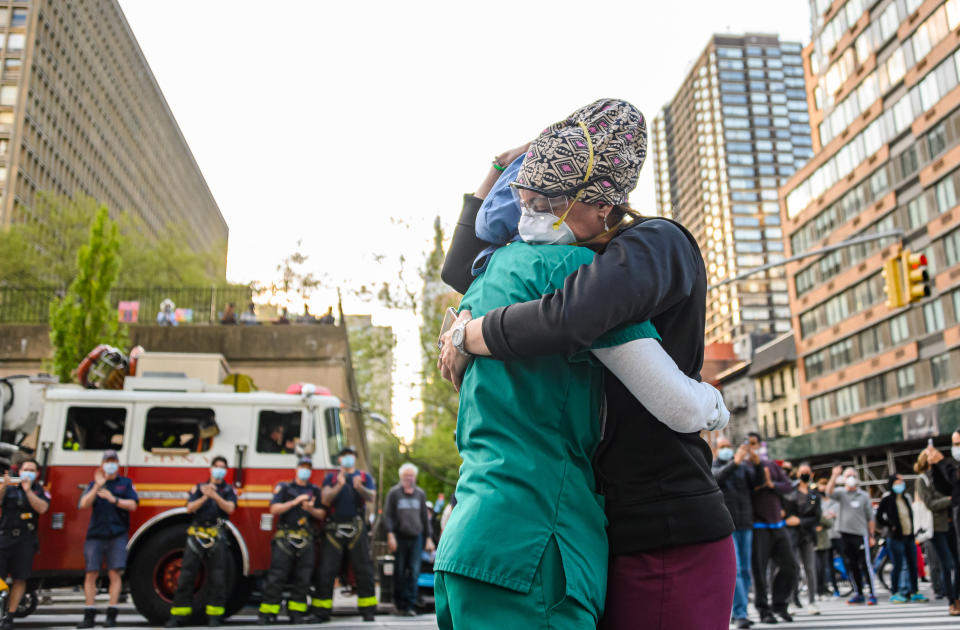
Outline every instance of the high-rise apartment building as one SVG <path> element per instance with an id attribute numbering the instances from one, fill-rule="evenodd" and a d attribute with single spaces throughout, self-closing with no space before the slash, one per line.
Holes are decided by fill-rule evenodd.
<path id="1" fill-rule="evenodd" d="M 714 35 L 696 61 L 673 100 L 657 115 L 651 128 L 651 152 L 654 162 L 657 212 L 683 223 L 699 241 L 707 268 L 710 285 L 785 257 L 777 190 L 812 154 L 800 43 L 781 42 L 776 35 L 749 34 L 742 36 Z M 706 318 L 706 343 L 727 342 L 751 333 L 784 333 L 791 327 L 785 274 L 781 267 L 709 291 Z"/>
<path id="2" fill-rule="evenodd" d="M 782 218 L 788 255 L 795 255 L 856 236 L 902 229 L 904 237 L 867 243 L 788 265 L 789 289 L 798 362 L 799 386 L 805 433 L 793 452 L 825 452 L 873 448 L 914 439 L 950 432 L 960 424 L 960 215 L 957 194 L 960 178 L 960 0 L 811 0 L 814 28 L 812 43 L 803 51 L 816 155 L 782 189 Z M 919 303 L 891 310 L 885 304 L 882 262 L 897 254 L 901 247 L 927 255 L 933 295 Z"/>
<path id="3" fill-rule="evenodd" d="M 148 230 L 158 233 L 171 223 L 180 223 L 194 251 L 221 251 L 225 261 L 228 228 L 116 0 L 0 1 L 0 227 L 33 219 L 31 205 L 38 190 L 67 195 L 84 193 L 109 206 L 113 217 L 125 211 L 140 218 Z"/>

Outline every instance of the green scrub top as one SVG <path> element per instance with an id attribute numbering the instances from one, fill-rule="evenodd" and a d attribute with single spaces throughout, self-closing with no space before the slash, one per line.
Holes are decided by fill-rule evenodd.
<path id="1" fill-rule="evenodd" d="M 457 443 L 463 462 L 456 492 L 457 504 L 441 538 L 434 568 L 525 593 L 529 592 L 536 569 L 551 535 L 555 537 L 561 553 L 567 594 L 601 615 L 606 588 L 608 550 L 602 497 L 597 492 L 591 460 L 601 438 L 600 412 L 603 393 L 603 368 L 585 350 L 572 357 L 555 355 L 505 362 L 477 356 L 468 367 L 460 390 Z M 560 245 L 533 245 L 517 242 L 495 252 L 486 271 L 475 279 L 460 305 L 477 317 L 494 308 L 537 298 L 561 288 L 566 277 L 580 266 L 592 262 L 595 253 L 583 247 Z M 609 347 L 640 338 L 659 338 L 652 324 L 645 322 L 615 329 L 597 341 L 593 347 Z"/>

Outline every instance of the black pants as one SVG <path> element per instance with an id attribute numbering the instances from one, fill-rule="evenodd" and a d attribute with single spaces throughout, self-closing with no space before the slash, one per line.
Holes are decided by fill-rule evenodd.
<path id="1" fill-rule="evenodd" d="M 315 549 L 312 539 L 307 540 L 307 544 L 302 549 L 298 549 L 285 539 L 275 538 L 271 546 L 271 563 L 266 579 L 259 611 L 265 614 L 279 614 L 283 589 L 289 579 L 291 583 L 290 596 L 287 603 L 288 613 L 306 614 L 307 610 L 307 601 L 314 564 Z"/>
<path id="2" fill-rule="evenodd" d="M 325 531 L 322 546 L 321 562 L 316 586 L 314 603 L 315 611 L 322 616 L 332 608 L 332 601 L 334 582 L 339 573 L 344 553 L 352 566 L 357 583 L 358 607 L 362 615 L 375 612 L 377 604 L 375 589 L 373 562 L 370 549 L 368 532 L 364 526 L 353 539 L 336 537 L 332 531 Z"/>
<path id="3" fill-rule="evenodd" d="M 841 532 L 844 554 L 844 558 L 848 574 L 852 580 L 857 593 L 863 595 L 863 587 L 865 583 L 869 587 L 871 595 L 875 595 L 872 582 L 869 578 L 870 574 L 869 570 L 866 566 L 866 550 L 864 550 L 864 543 L 863 536 Z"/>
<path id="4" fill-rule="evenodd" d="M 785 528 L 774 529 L 756 528 L 754 532 L 753 547 L 753 574 L 755 589 L 755 606 L 761 614 L 771 609 L 768 599 L 767 570 L 768 566 L 772 561 L 774 568 L 772 590 L 772 609 L 785 610 L 792 595 L 798 571 L 788 533 Z"/>
<path id="5" fill-rule="evenodd" d="M 207 585 L 207 600 L 205 613 L 210 616 L 223 616 L 225 612 L 226 598 L 226 568 L 228 548 L 225 537 L 221 534 L 217 536 L 213 545 L 206 550 L 192 537 L 188 535 L 184 551 L 180 573 L 171 611 L 171 616 L 190 616 L 193 612 L 192 605 L 195 593 L 194 589 L 197 576 L 201 569 L 206 563 Z"/>
<path id="6" fill-rule="evenodd" d="M 423 536 L 405 536 L 397 533 L 397 549 L 395 554 L 394 579 L 394 602 L 398 610 L 414 610 L 416 606 L 418 597 L 418 580 L 420 572 L 421 552 L 424 546 L 423 541 Z"/>
<path id="7" fill-rule="evenodd" d="M 834 593 L 838 591 L 835 574 L 833 570 L 833 550 L 828 548 L 828 549 L 817 550 L 817 568 L 819 577 L 818 582 L 818 592 L 822 595 L 829 595 L 831 591 L 828 590 L 828 585 L 832 585 Z"/>

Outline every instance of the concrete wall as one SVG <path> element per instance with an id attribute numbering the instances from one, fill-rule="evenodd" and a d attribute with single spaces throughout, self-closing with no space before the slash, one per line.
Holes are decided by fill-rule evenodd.
<path id="1" fill-rule="evenodd" d="M 292 324 L 288 325 L 234 326 L 130 326 L 130 337 L 133 345 L 142 345 L 147 351 L 217 353 L 225 355 L 232 372 L 250 375 L 260 390 L 282 392 L 292 383 L 307 382 L 325 386 L 348 407 L 354 404 L 349 381 L 347 336 L 343 326 Z M 43 370 L 45 362 L 53 357 L 46 325 L 0 325 L 0 377 L 15 374 L 33 374 Z M 357 414 L 344 410 L 343 417 L 348 441 L 363 450 L 362 422 Z"/>

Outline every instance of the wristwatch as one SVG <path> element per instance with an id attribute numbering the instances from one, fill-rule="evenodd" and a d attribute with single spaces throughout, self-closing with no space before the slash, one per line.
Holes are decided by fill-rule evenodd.
<path id="1" fill-rule="evenodd" d="M 456 350 L 463 356 L 468 357 L 473 356 L 464 348 L 465 338 L 465 327 L 467 323 L 466 320 L 452 329 L 451 340 Z"/>

